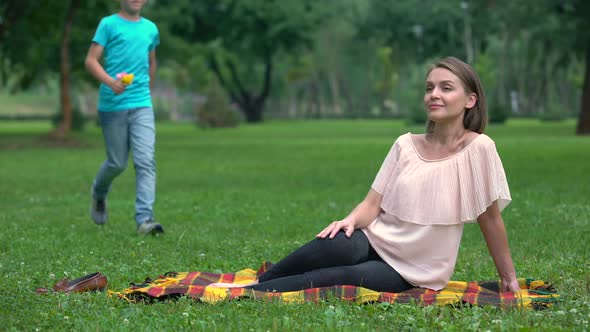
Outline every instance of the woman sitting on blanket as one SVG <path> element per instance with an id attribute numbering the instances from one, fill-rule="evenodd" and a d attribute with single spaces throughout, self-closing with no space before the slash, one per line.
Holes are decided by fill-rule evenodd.
<path id="1" fill-rule="evenodd" d="M 396 140 L 385 159 L 365 199 L 344 219 L 332 222 L 318 234 L 317 238 L 297 249 L 260 276 L 254 283 L 246 284 L 215 283 L 213 287 L 244 287 L 262 291 L 295 291 L 308 288 L 347 285 L 359 286 L 378 291 L 399 292 L 415 287 L 439 290 L 445 287 L 453 273 L 464 224 L 477 220 L 501 279 L 500 290 L 516 292 L 519 288 L 500 211 L 510 202 L 511 198 L 503 167 L 493 141 L 483 133 L 487 123 L 487 108 L 479 77 L 469 65 L 452 56 L 438 61 L 427 74 L 424 99 L 428 122 L 425 134 L 404 134 Z"/>

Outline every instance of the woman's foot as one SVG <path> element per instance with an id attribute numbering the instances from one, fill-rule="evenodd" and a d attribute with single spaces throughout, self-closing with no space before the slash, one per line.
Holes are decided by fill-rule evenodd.
<path id="1" fill-rule="evenodd" d="M 207 287 L 222 288 L 241 288 L 253 285 L 258 284 L 258 280 L 255 280 L 255 281 L 248 283 L 221 283 L 223 282 L 214 283 L 207 285 Z"/>

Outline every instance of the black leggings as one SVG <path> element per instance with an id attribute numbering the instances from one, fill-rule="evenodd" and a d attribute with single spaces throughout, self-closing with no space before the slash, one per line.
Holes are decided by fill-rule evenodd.
<path id="1" fill-rule="evenodd" d="M 401 277 L 399 273 L 382 260 L 370 245 L 368 239 L 362 231 L 356 230 L 349 239 L 342 230 L 332 239 L 321 239 L 317 238 L 300 247 L 277 263 L 259 277 L 259 284 L 246 287 L 254 290 L 283 292 L 288 291 L 296 291 L 309 288 L 345 285 L 360 286 L 377 291 L 394 292 L 400 292 L 414 287 Z"/>

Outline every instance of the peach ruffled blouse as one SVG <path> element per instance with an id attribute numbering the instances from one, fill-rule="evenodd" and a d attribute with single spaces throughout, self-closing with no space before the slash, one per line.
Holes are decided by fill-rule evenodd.
<path id="1" fill-rule="evenodd" d="M 511 200 L 509 189 L 504 170 L 493 141 L 483 133 L 478 136 L 461 151 L 449 157 L 436 160 L 428 160 L 420 156 L 412 141 L 411 134 L 407 133 L 398 138 L 387 155 L 372 185 L 372 189 L 384 196 L 381 204 L 382 212 L 370 225 L 363 229 L 371 244 L 383 260 L 395 269 L 407 281 L 412 285 L 437 290 L 444 288 L 450 279 L 455 265 L 464 224 L 475 221 L 494 201 L 498 201 L 499 209 L 503 210 Z"/>

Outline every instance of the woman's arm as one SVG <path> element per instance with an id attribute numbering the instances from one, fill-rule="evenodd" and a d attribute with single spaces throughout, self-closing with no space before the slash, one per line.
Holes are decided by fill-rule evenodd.
<path id="1" fill-rule="evenodd" d="M 383 196 L 372 189 L 371 189 L 366 196 L 364 200 L 360 203 L 350 212 L 348 216 L 341 220 L 330 223 L 326 228 L 315 236 L 319 238 L 324 238 L 326 237 L 333 238 L 341 229 L 345 231 L 347 237 L 351 236 L 355 229 L 364 228 L 374 221 L 381 212 L 381 201 Z"/>
<path id="2" fill-rule="evenodd" d="M 477 218 L 478 223 L 485 239 L 490 253 L 493 259 L 501 280 L 500 291 L 507 291 L 516 292 L 520 290 L 515 271 L 508 244 L 507 236 L 503 221 L 496 200 L 486 211 Z"/>

